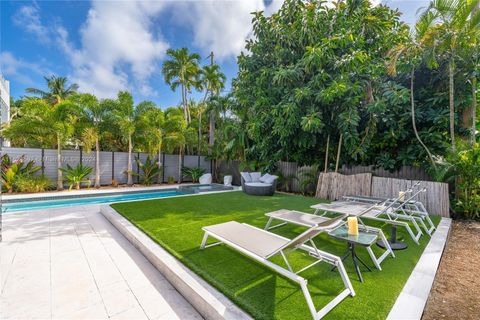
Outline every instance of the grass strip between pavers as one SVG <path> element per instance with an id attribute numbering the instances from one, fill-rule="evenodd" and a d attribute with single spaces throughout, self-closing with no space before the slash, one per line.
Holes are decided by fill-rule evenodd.
<path id="1" fill-rule="evenodd" d="M 310 319 L 311 316 L 299 285 L 287 279 L 236 251 L 224 246 L 216 246 L 203 250 L 199 249 L 203 234 L 201 227 L 233 220 L 263 228 L 267 221 L 264 213 L 280 209 L 292 209 L 312 213 L 311 205 L 319 203 L 319 199 L 294 195 L 280 194 L 270 197 L 249 196 L 241 192 L 223 193 L 122 203 L 111 206 L 177 258 L 189 268 L 219 290 L 256 319 Z M 371 266 L 372 272 L 362 269 L 364 283 L 360 283 L 353 268 L 352 260 L 347 258 L 345 266 L 356 293 L 355 297 L 346 299 L 328 314 L 324 319 L 385 319 L 422 253 L 430 238 L 426 235 L 422 236 L 418 246 L 414 243 L 403 228 L 399 227 L 397 233 L 409 246 L 407 250 L 396 251 L 396 258 L 387 258 L 382 264 L 382 271 L 375 269 L 365 249 L 358 247 L 357 252 L 365 262 Z M 341 278 L 327 263 L 321 263 L 301 274 L 308 280 L 308 286 L 317 309 L 325 305 L 344 288 Z M 315 241 L 319 249 L 341 256 L 347 251 L 347 243 L 332 238 L 322 233 Z M 295 252 L 288 257 L 295 271 L 313 260 L 306 254 Z M 291 239 L 306 229 L 292 224 L 271 231 Z M 382 227 L 388 237 L 391 226 L 365 220 L 369 225 Z M 284 266 L 280 257 L 274 257 L 272 261 Z M 371 246 L 378 255 L 381 251 L 376 245 Z M 440 217 L 432 216 L 434 223 L 438 224 Z"/>

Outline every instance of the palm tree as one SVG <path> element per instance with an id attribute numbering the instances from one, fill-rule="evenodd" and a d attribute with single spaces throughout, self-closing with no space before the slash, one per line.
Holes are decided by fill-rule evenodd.
<path id="1" fill-rule="evenodd" d="M 164 114 L 162 110 L 156 107 L 153 102 L 146 101 L 139 104 L 137 107 L 139 115 L 137 122 L 138 130 L 137 138 L 145 151 L 151 155 L 157 154 L 158 160 L 157 164 L 159 171 L 163 165 L 161 161 L 162 146 L 165 133 L 164 126 Z M 157 175 L 158 183 L 162 183 L 162 175 Z"/>
<path id="2" fill-rule="evenodd" d="M 430 14 L 425 14 L 417 22 L 415 26 L 415 33 L 411 35 L 407 41 L 396 46 L 390 50 L 388 54 L 390 58 L 388 62 L 388 70 L 391 75 L 396 74 L 398 64 L 400 57 L 404 59 L 406 64 L 409 68 L 410 80 L 410 93 L 411 117 L 413 130 L 417 139 L 425 150 L 433 166 L 435 167 L 435 162 L 430 151 L 420 137 L 417 129 L 415 115 L 415 106 L 414 89 L 415 71 L 417 66 L 421 63 L 422 59 L 426 62 L 428 66 L 432 67 L 435 63 L 431 56 L 432 51 L 425 47 L 425 42 L 429 41 L 431 34 L 430 30 L 431 20 L 434 17 Z"/>
<path id="3" fill-rule="evenodd" d="M 71 101 L 67 100 L 59 103 L 55 106 L 50 105 L 46 101 L 35 98 L 27 98 L 22 105 L 22 116 L 11 122 L 4 131 L 5 136 L 13 138 L 20 135 L 33 141 L 37 141 L 44 147 L 56 146 L 57 152 L 57 190 L 63 190 L 62 162 L 61 151 L 64 145 L 70 141 L 75 132 L 75 126 L 79 118 L 80 111 L 77 105 Z"/>
<path id="4" fill-rule="evenodd" d="M 208 66 L 204 66 L 201 73 L 201 79 L 202 85 L 205 90 L 205 94 L 203 99 L 202 104 L 205 104 L 206 98 L 214 96 L 218 96 L 220 92 L 225 86 L 226 76 L 220 71 L 220 67 L 216 64 L 213 64 Z M 214 143 L 215 119 L 215 112 L 210 111 L 209 116 L 209 144 L 212 146 Z M 200 127 L 201 121 L 201 113 L 199 113 L 199 139 L 201 142 L 201 131 Z"/>
<path id="5" fill-rule="evenodd" d="M 174 92 L 180 85 L 182 93 L 182 99 L 183 113 L 185 120 L 189 123 L 191 119 L 188 107 L 188 94 L 191 90 L 192 87 L 199 88 L 200 84 L 198 80 L 200 69 L 199 64 L 200 56 L 195 53 L 190 54 L 188 48 L 183 48 L 179 49 L 168 49 L 167 54 L 171 59 L 164 62 L 162 67 L 162 71 L 165 80 Z"/>
<path id="6" fill-rule="evenodd" d="M 40 89 L 34 88 L 27 88 L 26 91 L 27 93 L 31 93 L 47 101 L 53 105 L 56 105 L 67 99 L 75 94 L 79 87 L 76 83 L 67 86 L 68 79 L 65 77 L 59 77 L 52 75 L 49 77 L 45 76 L 44 78 L 47 83 L 48 91 L 44 91 Z"/>
<path id="7" fill-rule="evenodd" d="M 171 152 L 178 148 L 179 163 L 178 170 L 178 175 L 179 177 L 178 182 L 181 183 L 182 179 L 182 162 L 185 149 L 186 145 L 194 139 L 195 135 L 195 130 L 188 126 L 187 122 L 182 115 L 182 111 L 178 108 L 168 108 L 165 113 L 165 121 L 164 125 L 165 129 L 165 139 L 164 137 L 166 148 Z"/>
<path id="8" fill-rule="evenodd" d="M 128 92 L 124 91 L 120 91 L 117 96 L 117 99 L 112 112 L 113 120 L 117 127 L 118 127 L 120 136 L 125 140 L 128 145 L 128 153 L 127 176 L 127 185 L 131 186 L 133 184 L 132 175 L 133 165 L 132 160 L 133 140 L 133 136 L 135 132 L 136 128 L 136 121 L 138 117 L 138 113 L 135 107 L 132 95 Z"/>
<path id="9" fill-rule="evenodd" d="M 454 101 L 455 89 L 454 78 L 456 71 L 457 62 L 461 59 L 460 55 L 461 49 L 471 41 L 474 33 L 478 33 L 478 29 L 480 25 L 479 15 L 473 13 L 479 4 L 479 0 L 432 0 L 429 5 L 423 13 L 421 18 L 426 15 L 431 23 L 429 30 L 430 36 L 428 45 L 438 51 L 440 55 L 444 56 L 448 63 L 449 95 L 450 127 L 450 133 L 452 148 L 455 149 L 455 134 L 454 130 L 455 114 Z"/>
<path id="10" fill-rule="evenodd" d="M 95 146 L 96 155 L 95 178 L 94 188 L 100 188 L 100 138 L 102 134 L 101 127 L 108 115 L 110 108 L 109 100 L 99 102 L 95 96 L 91 94 L 79 94 L 77 100 L 82 112 L 83 129 L 81 133 L 81 137 L 87 152 L 90 152 Z"/>

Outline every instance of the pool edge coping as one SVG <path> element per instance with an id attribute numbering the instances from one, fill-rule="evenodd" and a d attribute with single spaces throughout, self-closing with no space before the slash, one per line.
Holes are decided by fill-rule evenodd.
<path id="1" fill-rule="evenodd" d="M 220 292 L 184 265 L 119 213 L 108 204 L 103 204 L 100 209 L 101 214 L 136 248 L 142 253 L 145 257 L 173 286 L 201 315 L 207 319 L 252 319 L 251 317 Z"/>
<path id="2" fill-rule="evenodd" d="M 404 320 L 421 319 L 433 285 L 435 278 L 449 235 L 452 223 L 452 219 L 443 217 L 429 242 L 425 248 L 416 265 L 395 302 L 387 317 L 388 320 Z"/>

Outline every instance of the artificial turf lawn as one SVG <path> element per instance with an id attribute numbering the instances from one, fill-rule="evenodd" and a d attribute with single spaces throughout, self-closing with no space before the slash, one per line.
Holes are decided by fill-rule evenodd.
<path id="1" fill-rule="evenodd" d="M 114 208 L 187 266 L 219 290 L 256 319 L 311 319 L 310 314 L 299 285 L 283 277 L 235 251 L 224 246 L 215 246 L 201 251 L 199 247 L 203 236 L 202 227 L 232 220 L 246 223 L 263 228 L 267 220 L 264 213 L 283 208 L 311 212 L 310 206 L 319 202 L 319 199 L 293 195 L 277 194 L 272 197 L 249 196 L 241 192 L 224 193 L 113 204 Z M 397 233 L 409 244 L 409 249 L 395 252 L 397 258 L 387 258 L 382 264 L 382 271 L 375 269 L 365 249 L 359 248 L 357 252 L 367 264 L 371 266 L 372 273 L 362 269 L 364 284 L 358 280 L 351 259 L 346 260 L 345 265 L 356 294 L 354 298 L 348 297 L 330 312 L 324 319 L 385 319 L 429 240 L 428 236 L 421 236 L 420 245 L 416 245 L 400 227 Z M 332 272 L 329 264 L 321 263 L 304 272 L 302 276 L 308 279 L 308 286 L 317 309 L 321 308 L 344 289 L 339 272 Z M 332 238 L 322 233 L 315 241 L 319 249 L 342 256 L 346 250 L 346 243 Z M 292 267 L 297 270 L 313 260 L 307 255 L 295 252 L 288 257 Z M 291 239 L 306 229 L 292 224 L 272 230 Z M 440 218 L 435 216 L 431 217 L 437 225 Z M 282 260 L 275 257 L 273 261 L 282 265 Z M 382 226 L 388 237 L 389 226 Z M 372 246 L 377 254 L 381 252 L 379 248 Z"/>

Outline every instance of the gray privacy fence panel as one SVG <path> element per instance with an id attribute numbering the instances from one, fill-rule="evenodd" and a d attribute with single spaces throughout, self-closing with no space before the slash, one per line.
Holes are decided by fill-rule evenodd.
<path id="1" fill-rule="evenodd" d="M 175 181 L 178 181 L 178 174 L 179 156 L 177 155 L 165 155 L 164 164 L 164 181 L 167 181 L 168 177 L 173 177 Z"/>
<path id="2" fill-rule="evenodd" d="M 126 172 L 128 167 L 128 153 L 126 152 L 115 152 L 114 155 L 114 178 L 118 183 L 122 184 L 127 183 L 127 176 Z"/>
<path id="3" fill-rule="evenodd" d="M 44 149 L 44 174 L 49 178 L 54 181 L 56 181 L 58 175 L 57 168 L 57 151 L 52 149 Z"/>
<path id="4" fill-rule="evenodd" d="M 430 215 L 439 215 L 443 217 L 450 217 L 449 208 L 450 210 L 448 184 L 444 183 L 427 181 L 413 180 L 397 179 L 393 178 L 373 177 L 372 180 L 372 187 L 371 195 L 377 197 L 397 197 L 400 190 L 401 192 L 411 187 L 415 183 L 420 182 L 422 187 L 426 187 L 426 192 L 420 193 L 415 199 L 423 203 Z"/>
<path id="5" fill-rule="evenodd" d="M 354 166 L 349 166 L 343 165 L 339 172 L 346 175 L 356 174 L 363 173 L 372 173 L 374 176 L 391 178 L 406 179 L 414 180 L 415 179 L 425 181 L 432 181 L 431 177 L 429 176 L 423 168 L 408 166 L 403 166 L 399 169 L 395 171 L 389 171 L 382 168 L 376 168 L 372 165 L 368 166 L 362 166 L 358 165 Z"/>
<path id="6" fill-rule="evenodd" d="M 89 176 L 89 178 L 91 181 L 92 186 L 94 185 L 95 181 L 95 176 L 96 156 L 96 152 L 94 151 L 87 153 L 84 151 L 82 151 L 82 164 L 85 166 L 91 167 L 93 168 L 92 172 Z"/>
<path id="7" fill-rule="evenodd" d="M 200 156 L 200 167 L 206 170 L 207 173 L 211 173 L 211 162 L 212 161 L 208 160 L 206 156 Z"/>
<path id="8" fill-rule="evenodd" d="M 99 156 L 100 162 L 100 184 L 103 185 L 108 185 L 112 183 L 112 152 L 107 152 L 101 151 Z"/>

